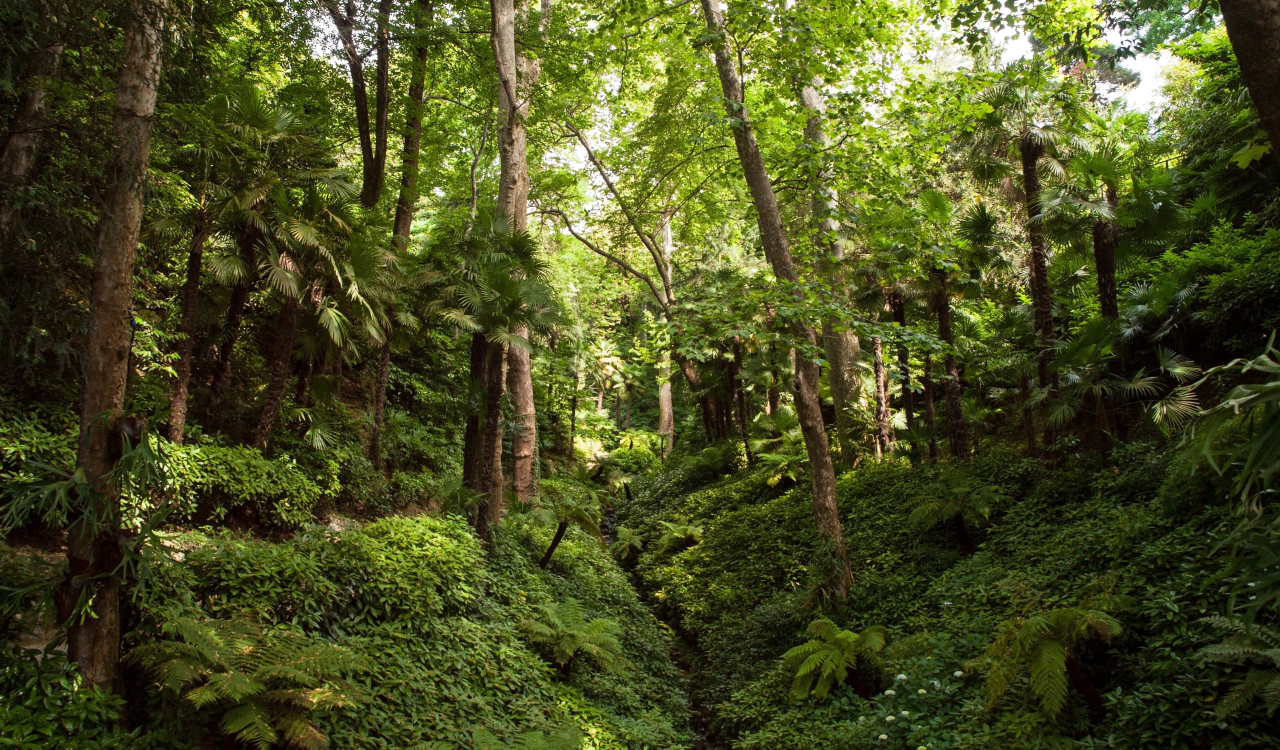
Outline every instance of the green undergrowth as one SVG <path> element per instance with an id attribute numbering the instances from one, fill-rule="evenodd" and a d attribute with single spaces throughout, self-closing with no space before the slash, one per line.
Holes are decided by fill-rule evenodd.
<path id="1" fill-rule="evenodd" d="M 313 525 L 286 542 L 253 540 L 229 534 L 181 533 L 165 538 L 175 561 L 159 565 L 145 594 L 129 605 L 126 649 L 157 640 L 166 621 L 249 618 L 267 627 L 285 627 L 317 641 L 343 646 L 363 664 L 349 679 L 358 698 L 348 705 L 316 711 L 317 724 L 333 748 L 380 748 L 447 747 L 470 748 L 477 729 L 508 739 L 532 730 L 577 727 L 587 748 L 671 748 L 687 746 L 685 691 L 682 676 L 668 659 L 668 638 L 599 542 L 573 531 L 566 537 L 548 571 L 532 562 L 550 540 L 548 531 L 511 522 L 498 526 L 494 548 L 487 552 L 460 518 L 389 517 L 340 532 Z M 627 667 L 617 674 L 606 673 L 587 660 L 578 660 L 566 680 L 528 639 L 520 625 L 538 605 L 572 598 L 582 604 L 590 616 L 614 619 Z M 221 712 L 214 706 L 198 709 L 175 693 L 155 689 L 152 679 L 136 667 L 127 674 L 129 695 L 147 697 L 129 704 L 135 727 L 164 747 L 198 747 L 202 737 L 216 737 Z"/>
<path id="2" fill-rule="evenodd" d="M 847 686 L 836 689 L 828 700 L 792 699 L 780 659 L 824 606 L 815 592 L 815 546 L 807 483 L 782 491 L 769 488 L 761 471 L 747 469 L 716 479 L 682 465 L 634 486 L 635 502 L 619 510 L 619 521 L 650 542 L 633 567 L 641 592 L 692 648 L 695 698 L 711 713 L 714 742 L 744 750 L 823 748 L 1033 748 L 1037 747 L 1194 748 L 1280 747 L 1280 737 L 1260 706 L 1224 720 L 1213 710 L 1234 682 L 1232 667 L 1201 663 L 1195 652 L 1223 636 L 1200 620 L 1226 610 L 1225 584 L 1209 580 L 1219 568 L 1215 549 L 1233 522 L 1221 488 L 1169 446 L 1147 443 L 1118 448 L 1109 456 L 1081 453 L 1048 464 L 1024 458 L 1015 450 L 989 447 L 966 466 L 911 466 L 905 461 L 866 464 L 839 477 L 838 499 L 854 579 L 845 608 L 824 610 L 849 630 L 885 625 L 897 646 L 870 701 L 859 697 Z M 1117 615 L 1125 631 L 1110 643 L 1095 640 L 1080 648 L 1079 660 L 1090 682 L 1102 692 L 1108 713 L 1096 724 L 1074 690 L 1062 715 L 1052 718 L 1040 710 L 1023 675 L 997 704 L 989 705 L 976 663 L 1004 621 L 1078 603 L 1100 595 L 1130 596 L 1136 604 Z M 922 532 L 907 520 L 918 501 L 957 488 L 991 497 L 989 521 L 970 532 L 978 547 L 972 556 L 961 555 L 956 526 L 947 523 Z M 702 526 L 702 542 L 679 550 L 659 550 L 662 522 Z"/>

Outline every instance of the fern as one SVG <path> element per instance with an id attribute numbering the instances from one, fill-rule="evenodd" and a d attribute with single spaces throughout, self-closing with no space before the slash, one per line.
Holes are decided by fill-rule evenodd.
<path id="1" fill-rule="evenodd" d="M 620 629 L 616 622 L 602 617 L 587 621 L 584 607 L 576 600 L 568 599 L 563 602 L 555 602 L 537 606 L 538 617 L 522 620 L 522 626 L 531 641 L 549 648 L 552 659 L 565 677 L 569 675 L 576 657 L 584 654 L 591 657 L 595 663 L 608 672 L 622 672 L 627 666 L 617 635 Z"/>
<path id="2" fill-rule="evenodd" d="M 1263 668 L 1251 668 L 1242 680 L 1234 685 L 1226 697 L 1216 708 L 1222 718 L 1237 713 L 1258 697 L 1262 697 L 1269 715 L 1280 709 L 1280 632 L 1235 618 L 1212 616 L 1201 621 L 1231 633 L 1223 642 L 1203 648 L 1199 653 L 1204 661 L 1234 664 L 1249 662 L 1262 662 Z"/>
<path id="3" fill-rule="evenodd" d="M 358 691 L 340 677 L 363 668 L 363 661 L 347 650 L 280 627 L 265 632 L 256 621 L 246 618 L 227 620 L 200 620 L 181 618 L 164 623 L 161 631 L 171 639 L 146 644 L 132 651 L 126 660 L 147 667 L 162 689 L 181 694 L 197 708 L 223 709 L 220 731 L 263 750 L 279 742 L 307 750 L 327 747 L 327 740 L 307 716 L 313 709 L 346 706 L 358 699 Z"/>
<path id="4" fill-rule="evenodd" d="M 783 659 L 784 668 L 795 673 L 791 690 L 792 698 L 798 698 L 811 695 L 821 700 L 826 698 L 832 687 L 842 683 L 857 670 L 861 661 L 876 661 L 876 655 L 884 649 L 887 641 L 887 631 L 882 626 L 872 626 L 860 633 L 842 629 L 829 619 L 821 618 L 809 624 L 806 633 L 812 639 L 785 652 Z"/>

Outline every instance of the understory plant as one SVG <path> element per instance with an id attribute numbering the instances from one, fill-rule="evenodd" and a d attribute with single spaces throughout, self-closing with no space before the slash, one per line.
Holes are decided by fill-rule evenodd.
<path id="1" fill-rule="evenodd" d="M 888 639 L 886 628 L 872 625 L 860 633 L 841 628 L 825 616 L 810 623 L 806 631 L 811 640 L 787 651 L 783 658 L 784 669 L 795 672 L 791 690 L 792 698 L 799 698 L 811 695 L 820 700 L 825 699 L 832 688 L 849 680 L 855 692 L 864 699 L 870 697 L 872 690 L 862 673 L 864 667 L 879 667 L 879 653 L 886 647 Z"/>
<path id="2" fill-rule="evenodd" d="M 617 637 L 621 630 L 615 621 L 604 618 L 586 619 L 585 609 L 578 600 L 568 599 L 537 606 L 535 617 L 522 620 L 522 626 L 531 641 L 548 649 L 552 660 L 566 680 L 571 674 L 573 665 L 578 656 L 586 655 L 607 672 L 620 672 L 628 665 Z"/>

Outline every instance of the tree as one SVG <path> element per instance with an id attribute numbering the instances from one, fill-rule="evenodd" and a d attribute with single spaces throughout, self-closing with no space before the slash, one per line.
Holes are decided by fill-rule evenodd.
<path id="1" fill-rule="evenodd" d="M 358 22 L 355 0 L 345 0 L 345 5 L 339 9 L 338 0 L 324 0 L 324 5 L 335 24 L 349 69 L 356 112 L 363 169 L 363 181 L 359 202 L 366 208 L 373 208 L 380 199 L 384 182 L 388 134 L 390 41 L 389 18 L 392 0 L 379 0 L 374 38 L 374 48 L 376 54 L 375 109 L 374 121 L 371 129 L 364 69 L 365 56 L 359 52 L 354 35 Z"/>
<path id="2" fill-rule="evenodd" d="M 37 152 L 49 113 L 48 86 L 58 73 L 65 45 L 58 39 L 37 48 L 29 56 L 27 74 L 0 153 L 0 255 L 4 252 L 10 238 L 14 217 L 17 194 L 25 185 L 35 169 Z M 53 4 L 42 9 L 43 22 L 50 23 L 49 14 Z"/>
<path id="3" fill-rule="evenodd" d="M 85 379 L 81 400 L 81 436 L 76 465 L 95 493 L 91 508 L 68 528 L 67 554 L 70 574 L 64 584 L 64 597 L 87 608 L 69 625 L 68 658 L 78 664 L 86 683 L 108 692 L 113 689 L 120 649 L 119 570 L 121 559 L 118 537 L 118 494 L 109 479 L 115 461 L 113 454 L 123 437 L 117 426 L 122 413 L 131 352 L 132 288 L 143 209 L 154 114 L 161 71 L 162 33 L 167 7 L 164 0 L 131 1 L 113 112 L 114 145 L 95 251 L 90 300 L 93 314 L 84 354 Z"/>
<path id="4" fill-rule="evenodd" d="M 974 170 L 979 179 L 1002 183 L 1009 195 L 1017 197 L 1025 205 L 1027 237 L 1031 250 L 1029 268 L 1035 327 L 1039 337 L 1040 358 L 1038 374 L 1041 388 L 1049 388 L 1054 331 L 1051 290 L 1048 277 L 1048 247 L 1042 220 L 1040 165 L 1045 160 L 1057 171 L 1063 171 L 1055 156 L 1055 149 L 1059 142 L 1069 138 L 1069 128 L 1079 113 L 1079 104 L 1070 85 L 1056 78 L 1049 64 L 1041 57 L 1015 63 L 1006 68 L 999 83 L 988 89 L 980 99 L 991 108 L 979 121 L 974 136 Z M 1015 188 L 1009 178 L 1016 174 L 1021 178 L 1021 189 Z M 1018 166 L 1017 174 L 1011 168 L 1010 164 Z"/>
<path id="5" fill-rule="evenodd" d="M 556 530 L 548 547 L 538 563 L 540 568 L 546 569 L 569 528 L 575 525 L 605 545 L 605 541 L 598 524 L 600 515 L 599 501 L 594 492 L 581 481 L 546 480 L 537 505 L 531 510 L 530 515 L 536 520 L 548 526 L 554 526 Z"/>
<path id="6" fill-rule="evenodd" d="M 995 705 L 1023 670 L 1030 669 L 1029 684 L 1033 695 L 1050 718 L 1056 718 L 1066 704 L 1068 683 L 1078 692 L 1099 721 L 1105 716 L 1105 707 L 1098 689 L 1089 681 L 1077 659 L 1078 648 L 1086 641 L 1096 639 L 1108 642 L 1122 633 L 1122 624 L 1109 613 L 1126 610 L 1131 604 L 1125 597 L 1098 597 L 1085 600 L 1079 606 L 1062 607 L 1025 617 L 1018 617 L 1001 623 L 997 637 L 983 655 L 988 670 L 986 684 L 989 706 Z"/>
<path id="7" fill-rule="evenodd" d="M 1280 48 L 1280 8 L 1267 0 L 1220 0 L 1219 6 L 1243 79 L 1274 149 L 1280 141 L 1280 61 L 1276 53 Z"/>
<path id="8" fill-rule="evenodd" d="M 797 285 L 799 280 L 771 182 L 754 135 L 746 107 L 744 92 L 728 46 L 724 20 L 712 0 L 701 0 L 703 15 L 710 35 L 728 121 L 731 127 L 739 159 L 755 208 L 764 251 L 777 279 L 784 284 Z M 836 598 L 841 601 L 846 597 L 851 576 L 835 496 L 835 476 L 818 395 L 819 366 L 806 356 L 797 356 L 793 382 L 796 409 L 809 457 L 813 513 L 819 536 L 830 546 L 837 563 L 832 566 L 833 578 L 829 583 Z M 798 343 L 817 349 L 817 338 L 811 326 L 797 318 L 789 323 Z"/>
<path id="9" fill-rule="evenodd" d="M 888 639 L 887 630 L 881 626 L 870 626 L 860 633 L 838 627 L 834 622 L 824 617 L 811 622 L 805 633 L 812 639 L 787 651 L 783 657 L 783 667 L 789 672 L 794 671 L 791 694 L 794 699 L 811 695 L 820 700 L 825 699 L 832 687 L 842 684 L 851 678 L 854 691 L 864 699 L 872 697 L 872 685 L 868 685 L 862 672 L 868 668 L 878 666 L 877 655 L 884 649 Z"/>
<path id="10" fill-rule="evenodd" d="M 577 600 L 567 599 L 564 601 L 538 605 L 533 617 L 521 621 L 526 633 L 532 642 L 547 647 L 563 678 L 567 679 L 571 675 L 574 662 L 580 656 L 587 655 L 604 671 L 616 673 L 625 669 L 628 663 L 624 657 L 621 645 L 617 638 L 620 628 L 614 621 L 598 617 L 587 622 L 585 609 Z"/>

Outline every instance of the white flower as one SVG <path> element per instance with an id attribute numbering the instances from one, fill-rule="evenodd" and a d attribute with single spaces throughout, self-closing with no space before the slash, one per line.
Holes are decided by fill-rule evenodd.
<path id="1" fill-rule="evenodd" d="M 958 670 L 954 672 L 953 676 L 957 678 L 963 677 L 964 676 L 964 672 Z"/>
<path id="2" fill-rule="evenodd" d="M 885 718 L 886 723 L 887 722 L 892 722 L 896 721 L 896 717 L 891 715 Z"/>
<path id="3" fill-rule="evenodd" d="M 931 681 L 931 682 L 935 689 L 941 689 L 942 685 L 941 684 L 938 680 L 935 679 Z"/>
<path id="4" fill-rule="evenodd" d="M 908 679 L 906 674 L 898 674 L 896 678 L 899 681 L 904 681 Z"/>
<path id="5" fill-rule="evenodd" d="M 905 710 L 904 710 L 900 712 L 900 716 L 904 717 L 904 718 L 909 716 L 910 715 L 909 711 Z"/>
<path id="6" fill-rule="evenodd" d="M 885 691 L 884 694 L 892 696 L 896 695 L 896 691 L 895 691 L 891 689 Z"/>
<path id="7" fill-rule="evenodd" d="M 949 601 L 944 601 L 941 603 L 945 606 L 949 606 L 953 603 Z"/>
<path id="8" fill-rule="evenodd" d="M 866 718 L 865 716 L 859 716 L 858 719 L 859 722 L 864 722 Z"/>
<path id="9" fill-rule="evenodd" d="M 886 734 L 881 734 L 879 737 L 880 740 L 883 741 L 888 739 L 888 735 Z"/>
<path id="10" fill-rule="evenodd" d="M 927 691 L 923 688 L 918 690 L 918 694 L 923 695 L 927 693 Z"/>

